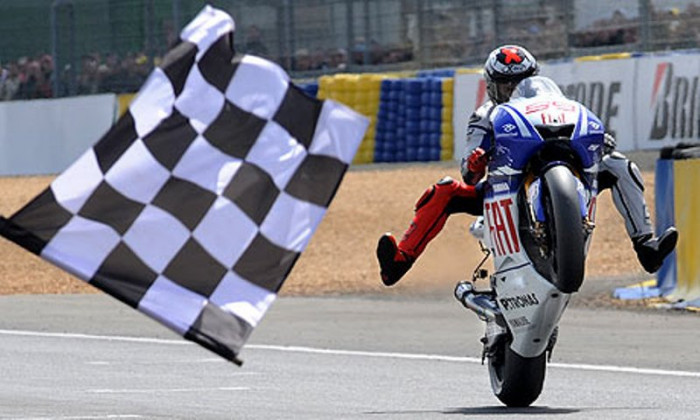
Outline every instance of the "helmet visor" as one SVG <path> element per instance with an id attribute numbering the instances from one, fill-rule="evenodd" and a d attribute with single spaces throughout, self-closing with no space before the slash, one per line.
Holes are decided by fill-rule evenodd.
<path id="1" fill-rule="evenodd" d="M 498 104 L 506 102 L 509 100 L 514 90 L 518 83 L 516 82 L 491 82 L 489 86 L 488 92 L 491 100 Z"/>

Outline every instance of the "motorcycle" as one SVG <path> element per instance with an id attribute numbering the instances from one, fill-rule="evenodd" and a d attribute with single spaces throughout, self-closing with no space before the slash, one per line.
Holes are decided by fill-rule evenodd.
<path id="1" fill-rule="evenodd" d="M 486 255 L 474 272 L 471 280 L 458 283 L 454 295 L 464 306 L 473 311 L 486 323 L 482 361 L 487 360 L 492 391 L 503 404 L 513 407 L 529 407 L 539 396 L 544 384 L 546 366 L 557 340 L 558 323 L 573 293 L 578 291 L 583 282 L 585 260 L 594 227 L 598 166 L 602 156 L 604 127 L 599 119 L 579 103 L 566 99 L 556 84 L 546 77 L 536 76 L 521 81 L 515 88 L 510 101 L 495 107 L 490 117 L 494 130 L 494 146 L 489 152 L 488 178 L 483 182 L 484 194 L 483 215 L 473 223 L 470 230 L 479 240 Z M 490 289 L 477 290 L 473 282 L 489 277 Z M 494 272 L 490 277 L 482 265 L 492 255 Z"/>

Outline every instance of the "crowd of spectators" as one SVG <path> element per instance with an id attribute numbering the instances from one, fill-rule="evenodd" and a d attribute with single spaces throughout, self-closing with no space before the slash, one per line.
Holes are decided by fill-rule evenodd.
<path id="1" fill-rule="evenodd" d="M 697 48 L 700 44 L 700 5 L 691 2 L 684 11 L 675 7 L 663 9 L 652 9 L 651 14 L 651 20 L 649 48 L 656 50 Z"/>
<path id="2" fill-rule="evenodd" d="M 53 73 L 53 61 L 50 55 L 43 54 L 34 58 L 23 57 L 16 61 L 0 65 L 0 101 L 6 101 L 18 99 L 28 99 L 49 98 L 53 96 L 51 81 Z"/>
<path id="3" fill-rule="evenodd" d="M 81 56 L 76 65 L 77 71 L 73 71 L 73 65 L 62 65 L 62 72 L 56 72 L 51 55 L 41 54 L 35 57 L 22 57 L 15 61 L 0 63 L 0 101 L 20 100 L 50 98 L 57 96 L 84 95 L 103 93 L 132 93 L 138 91 L 154 65 L 158 64 L 160 59 L 156 56 L 152 61 L 143 53 L 130 53 L 122 55 L 93 53 Z M 349 55 L 345 48 L 313 49 L 299 48 L 292 57 L 271 57 L 268 49 L 259 38 L 250 37 L 236 48 L 244 53 L 262 56 L 278 62 L 287 70 L 301 74 L 308 72 L 332 72 L 345 71 L 351 66 L 361 66 L 365 64 L 378 65 L 412 60 L 412 49 L 395 46 L 383 47 L 374 42 L 370 42 L 369 51 L 365 54 L 366 48 L 363 39 L 359 39 Z M 54 94 L 55 77 L 59 77 L 59 95 Z M 259 33 L 255 28 L 252 33 Z"/>
<path id="4" fill-rule="evenodd" d="M 411 45 L 402 46 L 398 45 L 392 45 L 384 46 L 374 40 L 370 40 L 368 45 L 364 38 L 358 37 L 349 51 L 344 47 L 323 48 L 299 48 L 290 56 L 284 56 L 276 57 L 272 55 L 263 38 L 261 29 L 256 25 L 250 25 L 246 30 L 241 41 L 237 45 L 237 49 L 243 53 L 261 56 L 277 62 L 286 70 L 296 72 L 343 71 L 352 66 L 391 64 L 413 60 L 413 49 Z"/>
<path id="5" fill-rule="evenodd" d="M 650 3 L 649 16 L 641 18 L 622 9 L 617 9 L 611 17 L 597 20 L 588 27 L 573 33 L 571 37 L 572 46 L 586 48 L 606 46 L 628 45 L 632 48 L 641 47 L 652 50 L 696 48 L 700 45 L 700 6 L 692 2 L 683 10 L 677 7 L 656 8 Z M 642 45 L 640 26 L 648 20 L 648 45 Z"/>
<path id="6" fill-rule="evenodd" d="M 506 29 L 506 33 L 501 35 L 501 39 L 516 39 L 524 45 L 529 45 L 531 50 L 536 56 L 544 59 L 548 58 L 561 57 L 566 52 L 567 44 L 567 30 L 565 10 L 561 8 L 550 5 L 541 8 L 534 16 L 526 17 L 520 21 L 520 25 L 503 25 Z"/>
<path id="7" fill-rule="evenodd" d="M 621 9 L 616 9 L 611 17 L 597 20 L 588 27 L 571 33 L 571 42 L 573 47 L 580 48 L 586 48 L 632 44 L 636 44 L 639 39 L 639 20 L 637 17 L 631 18 Z"/>
<path id="8" fill-rule="evenodd" d="M 395 45 L 383 46 L 375 42 L 371 41 L 368 48 L 362 39 L 359 39 L 350 52 L 344 48 L 333 48 L 327 49 L 317 48 L 313 49 L 301 48 L 297 50 L 291 60 L 284 58 L 279 59 L 280 64 L 288 70 L 295 72 L 321 71 L 326 72 L 344 71 L 351 67 L 355 68 L 359 66 L 368 65 L 374 66 L 413 61 L 413 50 L 411 46 L 401 46 Z"/>
<path id="9" fill-rule="evenodd" d="M 71 64 L 65 65 L 60 73 L 56 73 L 53 58 L 45 53 L 35 57 L 22 57 L 15 61 L 0 64 L 0 101 L 39 99 L 43 99 L 74 94 L 83 95 L 102 93 L 127 93 L 136 92 L 145 80 L 151 68 L 148 58 L 144 54 L 138 53 L 131 53 L 120 57 L 115 54 L 108 54 L 103 57 L 98 54 L 85 55 L 80 58 L 77 72 L 73 72 Z M 61 90 L 59 95 L 54 95 L 54 82 L 57 75 L 60 79 L 58 85 Z"/>

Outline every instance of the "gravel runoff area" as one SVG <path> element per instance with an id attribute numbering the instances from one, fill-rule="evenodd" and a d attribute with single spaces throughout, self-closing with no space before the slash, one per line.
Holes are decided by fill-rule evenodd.
<path id="1" fill-rule="evenodd" d="M 443 231 L 429 246 L 410 272 L 393 288 L 385 288 L 380 282 L 375 254 L 376 241 L 383 232 L 390 231 L 400 236 L 412 218 L 414 203 L 426 188 L 444 176 L 459 177 L 458 166 L 455 162 L 357 165 L 348 172 L 317 232 L 281 290 L 280 296 L 300 296 L 362 294 L 380 294 L 384 296 L 451 294 L 455 283 L 469 276 L 482 257 L 477 241 L 467 233 L 473 217 L 462 213 L 450 217 Z M 623 220 L 614 207 L 609 191 L 599 197 L 596 226 L 586 268 L 587 279 L 581 292 L 573 302 L 580 305 L 617 305 L 610 297 L 613 288 L 652 278 L 640 266 L 625 231 Z M 27 294 L 98 293 L 99 291 L 8 241 L 0 239 L 0 295 Z M 0 213 L 7 218 L 47 186 L 55 176 L 0 178 L 0 189 L 3 193 L 0 203 Z M 647 153 L 631 156 L 640 164 L 646 184 L 645 194 L 653 217 L 654 178 L 653 167 L 656 155 Z"/>

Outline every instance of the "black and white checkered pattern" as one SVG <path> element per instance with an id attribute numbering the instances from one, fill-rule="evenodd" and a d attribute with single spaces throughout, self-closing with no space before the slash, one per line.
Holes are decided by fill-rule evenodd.
<path id="1" fill-rule="evenodd" d="M 258 57 L 234 54 L 230 45 L 235 22 L 226 13 L 207 7 L 182 31 L 181 40 L 153 72 L 126 113 L 108 133 L 31 202 L 5 222 L 1 234 L 170 327 L 178 333 L 235 362 L 244 342 L 263 316 L 321 220 L 367 128 L 367 120 L 346 107 L 306 96 L 277 65 Z"/>

